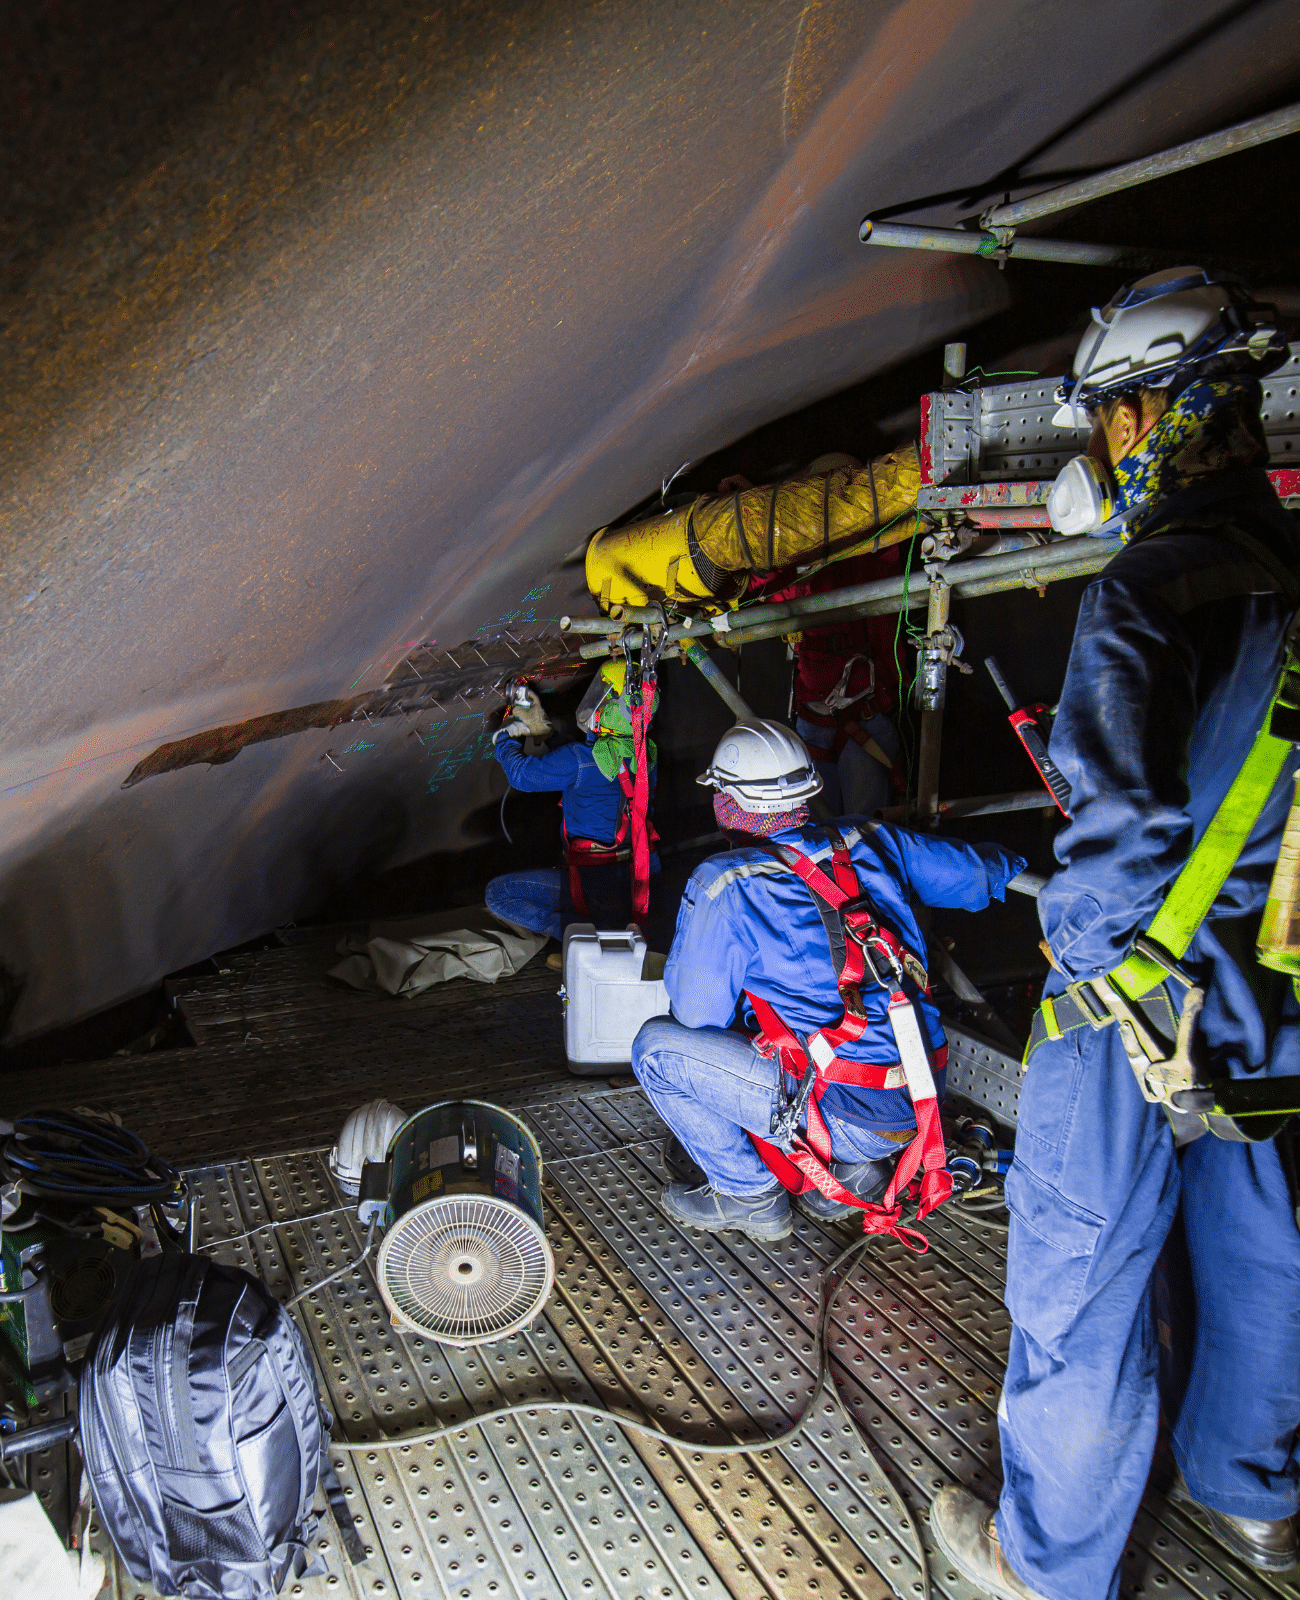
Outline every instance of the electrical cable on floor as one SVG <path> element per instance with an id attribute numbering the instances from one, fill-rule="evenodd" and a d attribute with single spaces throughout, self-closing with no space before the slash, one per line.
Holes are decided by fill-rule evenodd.
<path id="1" fill-rule="evenodd" d="M 356 1211 L 356 1202 L 352 1201 L 346 1204 L 311 1213 L 269 1221 L 236 1235 L 218 1238 L 202 1246 L 197 1253 L 214 1252 L 243 1241 L 265 1230 L 282 1228 L 301 1223 L 307 1223 L 342 1213 Z"/>
<path id="2" fill-rule="evenodd" d="M 100 1205 L 138 1206 L 173 1202 L 183 1193 L 183 1186 L 176 1170 L 154 1154 L 133 1132 L 105 1118 L 73 1112 L 36 1110 L 0 1125 L 0 1176 L 32 1197 L 77 1201 L 89 1208 Z"/>
<path id="3" fill-rule="evenodd" d="M 284 1303 L 285 1309 L 289 1309 L 347 1273 L 359 1267 L 370 1255 L 378 1218 L 372 1217 L 367 1230 L 364 1248 L 358 1257 L 303 1290 Z"/>
<path id="4" fill-rule="evenodd" d="M 363 1442 L 330 1440 L 330 1448 L 346 1453 L 360 1453 L 435 1442 L 499 1420 L 542 1412 L 561 1412 L 611 1423 L 678 1450 L 709 1456 L 748 1455 L 777 1448 L 795 1439 L 809 1424 L 828 1386 L 860 1439 L 884 1483 L 914 1543 L 922 1584 L 922 1600 L 932 1600 L 929 1564 L 917 1520 L 881 1456 L 844 1401 L 832 1374 L 829 1346 L 830 1313 L 839 1292 L 849 1284 L 856 1258 L 875 1238 L 866 1235 L 850 1244 L 824 1270 L 816 1333 L 819 1358 L 817 1382 L 797 1422 L 780 1434 L 756 1441 L 721 1444 L 703 1444 L 676 1437 L 649 1424 L 610 1410 L 573 1401 L 531 1400 L 477 1414 L 453 1423 Z M 289 1307 L 349 1269 L 344 1268 L 286 1302 Z M 375 1225 L 372 1221 L 362 1256 L 351 1265 L 359 1265 L 369 1253 Z M 842 1267 L 846 1270 L 838 1283 L 832 1282 Z"/>

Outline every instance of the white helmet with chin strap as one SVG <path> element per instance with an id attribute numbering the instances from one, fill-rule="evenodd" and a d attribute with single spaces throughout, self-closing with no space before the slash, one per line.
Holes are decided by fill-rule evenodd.
<path id="1" fill-rule="evenodd" d="M 1176 396 L 1194 379 L 1244 375 L 1263 377 L 1287 360 L 1290 348 L 1272 307 L 1256 302 L 1237 279 L 1188 265 L 1152 274 L 1122 288 L 1103 309 L 1093 308 L 1092 323 L 1078 346 L 1072 374 L 1057 387 L 1055 427 L 1089 428 L 1097 405 L 1146 389 L 1170 389 Z M 1111 472 L 1090 453 L 1076 456 L 1063 466 L 1047 498 L 1050 526 L 1064 535 L 1119 533 L 1143 507 L 1121 507 Z"/>
<path id="2" fill-rule="evenodd" d="M 712 764 L 696 781 L 731 796 L 742 810 L 753 813 L 769 813 L 794 809 L 819 792 L 823 784 L 801 739 L 789 729 L 771 721 L 740 722 L 725 734 L 714 752 Z"/>
<path id="3" fill-rule="evenodd" d="M 1185 266 L 1154 273 L 1121 288 L 1105 307 L 1092 309 L 1092 322 L 1077 348 L 1072 374 L 1061 382 L 1056 394 L 1060 408 L 1053 418 L 1056 427 L 1089 427 L 1087 410 L 1106 400 L 1147 388 L 1182 387 L 1194 377 L 1221 377 L 1233 374 L 1268 375 L 1288 358 L 1287 336 L 1278 328 L 1275 309 L 1254 300 L 1245 285 L 1231 275 L 1213 274 L 1201 267 Z"/>

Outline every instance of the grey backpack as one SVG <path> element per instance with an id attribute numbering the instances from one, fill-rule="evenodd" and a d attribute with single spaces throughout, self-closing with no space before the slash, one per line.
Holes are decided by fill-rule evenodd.
<path id="1" fill-rule="evenodd" d="M 287 1578 L 317 1575 L 327 1569 L 309 1547 L 317 1525 L 311 1513 L 317 1484 L 323 1480 L 349 1556 L 355 1561 L 365 1555 L 327 1455 L 329 1419 L 320 1402 L 313 1368 L 297 1326 L 265 1285 L 246 1273 L 199 1256 L 166 1253 L 138 1262 L 87 1357 L 81 1378 L 79 1408 L 82 1451 L 100 1515 L 123 1562 L 137 1581 L 150 1581 L 159 1593 L 208 1600 L 258 1600 L 277 1593 Z"/>

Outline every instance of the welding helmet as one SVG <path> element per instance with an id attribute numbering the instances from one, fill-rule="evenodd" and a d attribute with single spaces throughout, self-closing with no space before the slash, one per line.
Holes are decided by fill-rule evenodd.
<path id="1" fill-rule="evenodd" d="M 731 796 L 744 812 L 759 813 L 793 810 L 819 792 L 823 783 L 802 740 L 787 728 L 769 720 L 735 724 L 723 737 L 707 770 L 695 781 Z"/>
<path id="2" fill-rule="evenodd" d="M 1263 378 L 1288 359 L 1288 340 L 1278 326 L 1275 308 L 1255 301 L 1244 284 L 1228 274 L 1213 274 L 1201 267 L 1185 266 L 1154 273 L 1121 288 L 1105 307 L 1092 309 L 1091 322 L 1078 347 L 1071 374 L 1057 387 L 1056 428 L 1088 428 L 1097 405 L 1144 388 L 1180 390 L 1194 378 L 1217 378 L 1241 373 Z"/>

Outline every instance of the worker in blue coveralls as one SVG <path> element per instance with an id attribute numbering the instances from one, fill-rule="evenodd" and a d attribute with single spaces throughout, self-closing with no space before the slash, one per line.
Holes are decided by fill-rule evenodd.
<path id="1" fill-rule="evenodd" d="M 547 737 L 551 728 L 534 690 L 525 690 L 508 721 L 493 735 L 493 752 L 513 789 L 529 792 L 560 792 L 566 863 L 565 869 L 536 869 L 500 875 L 488 881 L 484 897 L 489 911 L 506 921 L 558 939 L 572 922 L 593 922 L 602 929 L 622 929 L 634 918 L 631 871 L 634 841 L 629 792 L 636 765 L 629 714 L 622 702 L 626 664 L 610 662 L 599 670 L 578 708 L 577 720 L 586 742 L 562 744 L 538 754 L 525 754 L 522 741 Z M 646 741 L 653 795 L 656 755 L 653 741 Z M 651 874 L 659 870 L 651 836 L 648 867 Z"/>
<path id="2" fill-rule="evenodd" d="M 980 1591 L 1004 1600 L 1105 1600 L 1118 1594 L 1120 1559 L 1148 1478 L 1157 1436 L 1159 1346 L 1191 1365 L 1183 1391 L 1163 1395 L 1178 1472 L 1170 1496 L 1200 1505 L 1220 1543 L 1261 1571 L 1282 1572 L 1297 1561 L 1293 1517 L 1300 1502 L 1300 1233 L 1274 1123 L 1247 1121 L 1249 1143 L 1228 1120 L 1146 1098 L 1182 1036 L 1200 1080 L 1300 1073 L 1300 1008 L 1288 979 L 1257 964 L 1254 947 L 1291 794 L 1295 747 L 1276 782 L 1267 774 L 1244 849 L 1220 850 L 1218 894 L 1207 918 L 1191 917 L 1182 968 L 1205 998 L 1197 1021 L 1191 989 L 1171 974 L 1170 934 L 1149 971 L 1150 992 L 1128 979 L 1156 916 L 1162 932 L 1176 923 L 1180 873 L 1270 718 L 1288 621 L 1300 599 L 1300 537 L 1267 478 L 1259 378 L 1287 357 L 1274 317 L 1236 284 L 1184 267 L 1138 281 L 1095 315 L 1062 388 L 1058 427 L 1094 423 L 1089 452 L 1061 472 L 1049 508 L 1060 532 L 1098 532 L 1117 519 L 1126 542 L 1084 595 L 1049 752 L 1071 786 L 1070 822 L 1055 842 L 1060 868 L 1038 899 L 1053 966 L 1031 1036 L 1007 1199 L 1011 1215 L 1006 1301 L 1014 1323 L 999 1415 L 1004 1483 L 996 1515 L 963 1488 L 944 1489 L 931 1505 L 930 1526 L 943 1553 Z M 1153 1318 L 1153 1275 L 1180 1208 L 1195 1302 L 1180 1316 Z M 1126 996 L 1155 1047 L 1154 1057 L 1122 1014 Z"/>
<path id="3" fill-rule="evenodd" d="M 841 841 L 851 861 L 834 866 L 848 871 L 906 966 L 934 1089 L 942 1096 L 944 1038 L 937 1011 L 923 992 L 926 945 L 916 919 L 915 903 L 977 911 L 1002 894 L 1025 863 L 994 846 L 969 846 L 862 818 L 843 819 L 829 829 L 809 825 L 807 800 L 822 787 L 805 745 L 785 727 L 762 722 L 738 725 L 725 735 L 702 782 L 714 786 L 717 823 L 740 848 L 712 857 L 696 870 L 686 889 L 664 975 L 673 1015 L 647 1021 L 633 1042 L 632 1068 L 661 1117 L 704 1175 L 704 1183 L 670 1182 L 662 1195 L 663 1210 L 678 1223 L 707 1231 L 734 1229 L 761 1240 L 781 1239 L 792 1230 L 790 1194 L 753 1140 L 768 1142 L 787 1095 L 777 1058 L 731 1025 L 741 996 L 769 1039 L 782 1024 L 808 1042 L 846 1015 L 827 932 L 813 892 L 773 849 L 786 850 L 830 872 L 835 841 Z M 859 992 L 868 1023 L 853 1040 L 835 1044 L 830 1081 L 816 1099 L 816 1114 L 827 1134 L 831 1194 L 811 1185 L 796 1197 L 801 1210 L 825 1221 L 848 1216 L 856 1204 L 877 1202 L 889 1187 L 900 1152 L 917 1138 L 919 1115 L 899 1067 L 900 1049 L 886 1016 L 888 990 L 865 982 Z M 878 1088 L 833 1080 L 876 1079 Z"/>

